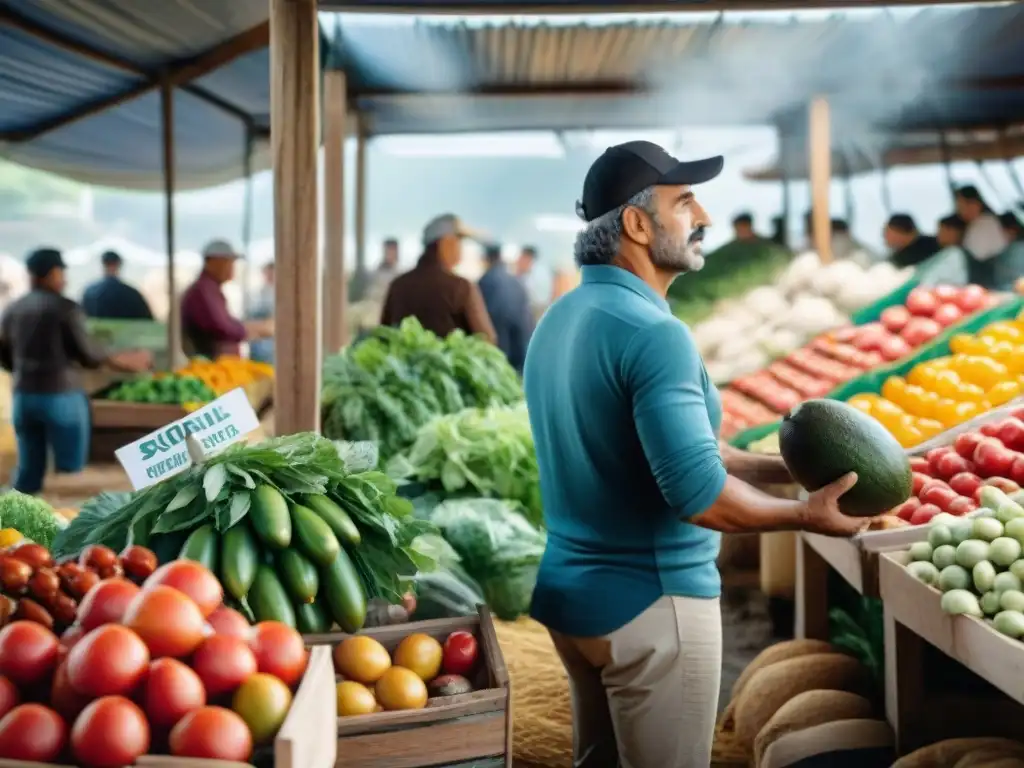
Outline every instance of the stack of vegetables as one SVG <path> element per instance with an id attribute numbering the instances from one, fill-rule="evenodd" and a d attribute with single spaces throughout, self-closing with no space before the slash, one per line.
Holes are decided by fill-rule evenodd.
<path id="1" fill-rule="evenodd" d="M 810 398 L 821 397 L 837 387 L 881 365 L 902 359 L 966 317 L 990 308 L 996 299 L 979 286 L 938 286 L 930 289 L 917 287 L 910 292 L 905 305 L 892 306 L 882 312 L 880 321 L 858 326 L 845 326 L 822 335 L 758 372 L 736 378 L 723 391 L 723 437 L 728 438 L 747 428 L 771 423 L 798 403 Z"/>
<path id="2" fill-rule="evenodd" d="M 950 339 L 950 354 L 922 362 L 912 368 L 905 377 L 891 376 L 883 383 L 880 395 L 867 393 L 854 396 L 849 402 L 878 420 L 890 430 L 905 447 L 913 447 L 949 429 L 1014 400 L 1024 394 L 1024 311 L 1015 320 L 995 321 L 976 334 L 957 334 Z"/>
<path id="3" fill-rule="evenodd" d="M 805 254 L 794 259 L 775 285 L 757 288 L 736 301 L 727 304 L 708 320 L 693 327 L 693 335 L 707 366 L 709 376 L 717 383 L 730 381 L 763 368 L 773 359 L 790 354 L 811 339 L 826 331 L 849 323 L 851 313 L 881 299 L 906 283 L 910 276 L 883 262 L 865 271 L 849 260 L 823 266 L 815 254 Z M 686 292 L 689 276 L 684 276 L 673 284 L 674 289 Z"/>
<path id="4" fill-rule="evenodd" d="M 128 766 L 145 754 L 164 752 L 174 756 L 249 762 L 256 747 L 269 746 L 286 718 L 309 656 L 298 631 L 271 620 L 252 627 L 222 604 L 223 591 L 215 576 L 200 564 L 180 559 L 156 569 L 156 554 L 134 544 L 119 555 L 99 544 L 85 549 L 79 559 L 57 564 L 42 545 L 21 543 L 0 553 L 5 577 L 3 603 L 18 602 L 12 620 L 0 629 L 0 758 L 39 763 L 72 763 L 85 766 Z M 11 580 L 16 573 L 30 576 L 17 585 Z"/>
<path id="5" fill-rule="evenodd" d="M 399 328 L 378 327 L 366 338 L 326 360 L 323 373 L 322 430 L 329 437 L 357 441 L 369 440 L 377 443 L 382 457 L 386 459 L 409 447 L 416 438 L 417 429 L 437 415 L 456 413 L 464 408 L 516 403 L 522 400 L 522 389 L 517 375 L 498 348 L 478 338 L 455 332 L 443 339 L 426 330 L 413 318 L 406 318 Z"/>
<path id="6" fill-rule="evenodd" d="M 334 624 L 351 633 L 363 627 L 369 599 L 377 598 L 398 605 L 417 571 L 431 569 L 436 563 L 429 551 L 430 537 L 437 539 L 435 525 L 414 517 L 412 503 L 396 496 L 396 485 L 385 473 L 375 471 L 376 455 L 371 446 L 338 444 L 313 434 L 303 433 L 251 445 L 236 445 L 202 463 L 124 499 L 104 495 L 84 507 L 78 517 L 53 541 L 56 557 L 74 556 L 90 545 L 100 544 L 117 551 L 129 544 L 150 547 L 163 563 L 180 557 L 198 561 L 218 575 L 230 604 L 252 621 L 275 620 L 307 632 L 325 632 Z"/>
<path id="7" fill-rule="evenodd" d="M 272 379 L 274 370 L 270 365 L 232 356 L 223 356 L 214 361 L 197 358 L 192 359 L 186 366 L 172 373 L 134 377 L 116 386 L 105 395 L 105 399 L 125 402 L 176 405 L 187 406 L 198 403 L 207 403 L 228 392 L 239 387 L 246 387 L 258 381 Z"/>

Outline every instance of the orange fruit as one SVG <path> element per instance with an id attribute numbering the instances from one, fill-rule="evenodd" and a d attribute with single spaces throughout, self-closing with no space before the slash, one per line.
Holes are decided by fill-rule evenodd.
<path id="1" fill-rule="evenodd" d="M 414 672 L 424 681 L 430 680 L 437 676 L 440 670 L 443 654 L 443 649 L 439 641 L 434 638 L 422 633 L 415 633 L 404 638 L 394 652 L 394 664 Z"/>
<path id="2" fill-rule="evenodd" d="M 373 693 L 364 685 L 351 681 L 342 681 L 337 684 L 336 688 L 337 710 L 339 716 L 363 715 L 375 712 L 379 705 Z"/>
<path id="3" fill-rule="evenodd" d="M 377 700 L 385 710 L 406 710 L 423 708 L 426 704 L 428 696 L 426 685 L 419 675 L 408 669 L 398 666 L 391 666 L 376 683 L 375 690 Z"/>
<path id="4" fill-rule="evenodd" d="M 370 637 L 358 635 L 346 639 L 334 649 L 334 659 L 336 671 L 347 679 L 360 683 L 367 684 L 375 683 L 391 666 L 391 659 L 386 649 L 376 640 Z"/>

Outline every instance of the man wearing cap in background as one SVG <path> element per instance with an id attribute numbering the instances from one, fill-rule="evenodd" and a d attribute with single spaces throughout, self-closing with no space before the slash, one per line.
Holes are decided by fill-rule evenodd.
<path id="1" fill-rule="evenodd" d="M 475 236 L 455 215 L 446 214 L 437 217 L 427 224 L 423 234 L 424 250 L 415 268 L 391 281 L 385 300 L 381 320 L 382 325 L 398 326 L 405 317 L 415 317 L 424 328 L 443 338 L 456 329 L 481 336 L 492 343 L 496 343 L 497 337 L 479 289 L 471 282 L 453 273 L 461 260 L 463 238 Z"/>
<path id="2" fill-rule="evenodd" d="M 77 303 L 63 296 L 66 266 L 59 251 L 45 247 L 30 254 L 26 264 L 31 280 L 31 291 L 8 307 L 0 321 L 0 367 L 13 374 L 13 420 L 18 450 L 18 464 L 13 483 L 15 489 L 27 493 L 37 493 L 42 489 L 50 450 L 57 472 L 81 472 L 87 462 L 90 433 L 89 403 L 76 367 L 97 368 L 107 365 L 123 371 L 140 372 L 152 367 L 152 355 L 146 350 L 134 350 L 108 354 L 94 344 L 86 331 L 84 315 Z"/>
<path id="3" fill-rule="evenodd" d="M 675 277 L 704 267 L 700 244 L 710 220 L 690 186 L 714 179 L 724 166 L 720 156 L 685 164 L 650 142 L 636 141 L 609 148 L 588 170 L 578 211 L 586 222 L 574 245 L 583 284 L 554 303 L 541 319 L 528 347 L 524 387 L 537 458 L 548 538 L 532 600 L 531 615 L 548 628 L 570 680 L 576 768 L 708 768 L 718 706 L 722 653 L 718 532 L 811 529 L 836 535 L 852 535 L 866 523 L 840 514 L 836 499 L 856 481 L 851 475 L 801 501 L 782 500 L 762 493 L 735 475 L 783 482 L 789 475 L 780 457 L 754 456 L 718 445 L 723 406 L 687 327 L 672 315 L 665 294 Z"/>
<path id="4" fill-rule="evenodd" d="M 96 318 L 134 320 L 153 320 L 153 314 L 145 299 L 139 291 L 121 280 L 120 273 L 124 262 L 119 254 L 113 251 L 107 251 L 100 256 L 104 277 L 87 287 L 83 295 L 82 308 L 88 317 Z"/>
<path id="5" fill-rule="evenodd" d="M 488 245 L 485 249 L 486 272 L 478 281 L 479 288 L 497 336 L 497 345 L 503 351 L 512 367 L 521 374 L 523 368 L 528 343 L 534 327 L 534 320 L 526 287 L 514 276 L 510 274 L 502 260 L 501 249 L 499 245 Z"/>
<path id="6" fill-rule="evenodd" d="M 181 318 L 183 342 L 186 354 L 190 356 L 197 355 L 212 359 L 222 355 L 239 355 L 241 342 L 267 338 L 273 335 L 273 319 L 266 319 L 243 322 L 231 316 L 221 287 L 233 279 L 236 261 L 239 257 L 230 244 L 222 240 L 213 240 L 203 250 L 203 268 L 198 278 L 181 296 Z"/>

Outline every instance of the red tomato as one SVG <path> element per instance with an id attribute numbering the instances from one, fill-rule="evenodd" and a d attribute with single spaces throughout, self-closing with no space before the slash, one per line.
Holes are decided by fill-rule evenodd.
<path id="1" fill-rule="evenodd" d="M 257 660 L 253 652 L 243 639 L 226 635 L 214 635 L 205 640 L 195 652 L 192 658 L 191 666 L 201 680 L 209 696 L 213 697 L 232 692 L 247 679 L 257 672 Z"/>
<path id="2" fill-rule="evenodd" d="M 6 677 L 0 676 L 0 719 L 20 703 L 20 695 L 15 685 Z"/>
<path id="3" fill-rule="evenodd" d="M 978 310 L 986 303 L 987 293 L 985 289 L 978 285 L 968 285 L 961 289 L 955 300 L 958 305 L 964 312 L 969 314 Z"/>
<path id="4" fill-rule="evenodd" d="M 906 303 L 906 307 L 912 315 L 924 317 L 931 317 L 940 303 L 932 292 L 925 288 L 918 287 L 913 289 L 908 296 Z"/>
<path id="5" fill-rule="evenodd" d="M 920 500 L 925 504 L 932 504 L 944 510 L 952 501 L 958 497 L 957 493 L 944 484 L 940 485 L 934 483 L 930 484 L 924 488 L 919 496 Z"/>
<path id="6" fill-rule="evenodd" d="M 930 467 L 927 458 L 920 456 L 914 456 L 909 459 L 911 468 L 913 472 L 925 474 L 930 476 Z"/>
<path id="7" fill-rule="evenodd" d="M 140 582 L 145 580 L 156 570 L 158 563 L 155 553 L 144 547 L 137 545 L 130 545 L 123 550 L 119 556 L 120 562 L 126 576 Z"/>
<path id="8" fill-rule="evenodd" d="M 475 666 L 478 656 L 478 646 L 475 637 L 469 631 L 456 631 L 449 635 L 443 646 L 442 669 L 446 674 L 468 675 Z"/>
<path id="9" fill-rule="evenodd" d="M 943 303 L 953 301 L 958 297 L 961 289 L 957 286 L 945 284 L 932 287 L 932 292 L 936 299 Z"/>
<path id="10" fill-rule="evenodd" d="M 124 578 L 111 578 L 100 582 L 90 589 L 81 602 L 78 611 L 77 622 L 87 631 L 105 624 L 116 624 L 121 622 L 128 604 L 139 593 L 139 587 Z"/>
<path id="11" fill-rule="evenodd" d="M 70 684 L 67 673 L 67 660 L 57 666 L 51 688 L 49 702 L 53 709 L 59 713 L 68 722 L 72 722 L 92 699 L 76 691 Z"/>
<path id="12" fill-rule="evenodd" d="M 90 703 L 77 718 L 71 730 L 71 748 L 76 761 L 90 768 L 120 768 L 134 764 L 137 758 L 148 752 L 150 743 L 150 729 L 142 710 L 128 699 L 120 696 L 106 696 Z"/>
<path id="13" fill-rule="evenodd" d="M 977 509 L 979 505 L 973 499 L 961 496 L 952 501 L 946 508 L 945 511 L 956 516 L 963 516 Z"/>
<path id="14" fill-rule="evenodd" d="M 136 632 L 146 644 L 155 659 L 164 656 L 177 657 L 187 656 L 195 650 L 203 640 L 208 629 L 197 604 L 180 591 L 168 585 L 159 584 L 154 586 L 146 586 L 130 603 L 123 618 L 124 625 Z"/>
<path id="15" fill-rule="evenodd" d="M 984 437 L 993 438 L 998 439 L 999 427 L 999 422 L 988 422 L 980 427 L 978 431 Z"/>
<path id="16" fill-rule="evenodd" d="M 961 472 L 952 477 L 949 481 L 949 486 L 955 491 L 962 496 L 969 497 L 973 497 L 974 493 L 982 484 L 981 478 L 970 472 Z"/>
<path id="17" fill-rule="evenodd" d="M 901 333 L 901 337 L 909 344 L 913 347 L 918 347 L 930 341 L 942 332 L 942 327 L 939 323 L 932 319 L 927 317 L 913 317 Z"/>
<path id="18" fill-rule="evenodd" d="M 915 510 L 911 516 L 909 522 L 913 525 L 919 525 L 928 523 L 935 515 L 941 512 L 939 508 L 933 504 L 923 504 Z"/>
<path id="19" fill-rule="evenodd" d="M 953 449 L 948 446 L 930 450 L 926 455 L 929 465 L 929 474 L 934 477 L 940 477 L 939 467 L 939 463 L 944 457 L 953 453 Z"/>
<path id="20" fill-rule="evenodd" d="M 972 463 L 954 452 L 941 457 L 936 461 L 936 473 L 940 478 L 948 479 L 958 474 L 968 472 L 972 472 L 974 468 Z"/>
<path id="21" fill-rule="evenodd" d="M 920 500 L 915 497 L 911 497 L 897 508 L 896 515 L 900 518 L 909 522 L 913 514 L 921 505 Z"/>
<path id="22" fill-rule="evenodd" d="M 920 494 L 921 490 L 934 479 L 930 475 L 915 471 L 912 475 L 912 492 L 915 496 Z"/>
<path id="23" fill-rule="evenodd" d="M 223 602 L 223 591 L 219 581 L 209 570 L 199 563 L 189 560 L 177 560 L 166 564 L 157 569 L 144 583 L 145 590 L 157 585 L 163 585 L 175 588 L 189 597 L 198 605 L 204 618 L 208 617 Z"/>
<path id="24" fill-rule="evenodd" d="M 973 460 L 974 451 L 984 436 L 976 432 L 967 432 L 959 435 L 955 438 L 953 445 L 955 452 L 959 455 L 967 459 Z"/>
<path id="25" fill-rule="evenodd" d="M 1010 479 L 1019 485 L 1024 483 L 1024 455 L 1018 454 L 1014 459 L 1013 463 L 1010 470 Z"/>
<path id="26" fill-rule="evenodd" d="M 252 633 L 251 626 L 242 614 L 227 606 L 221 605 L 206 619 L 216 634 L 238 637 L 248 642 Z"/>
<path id="27" fill-rule="evenodd" d="M 1024 421 L 1010 417 L 998 423 L 996 437 L 1002 442 L 1004 446 L 1012 450 L 1018 451 L 1024 449 Z"/>
<path id="28" fill-rule="evenodd" d="M 899 336 L 888 336 L 881 341 L 878 345 L 878 350 L 882 356 L 887 361 L 895 361 L 909 354 L 912 350 L 911 345 L 905 340 Z"/>
<path id="29" fill-rule="evenodd" d="M 164 657 L 151 663 L 146 681 L 142 702 L 145 712 L 154 728 L 169 729 L 189 713 L 206 705 L 206 692 L 198 675 L 181 661 Z"/>
<path id="30" fill-rule="evenodd" d="M 1020 490 L 1020 486 L 1015 482 L 1010 479 L 1003 477 L 992 477 L 985 479 L 983 484 L 997 488 L 1005 493 L 1010 494 Z"/>
<path id="31" fill-rule="evenodd" d="M 58 658 L 59 642 L 53 633 L 41 625 L 31 621 L 16 621 L 0 629 L 0 673 L 19 686 L 30 685 L 45 678 L 56 666 Z"/>
<path id="32" fill-rule="evenodd" d="M 858 349 L 864 351 L 874 351 L 878 350 L 883 341 L 891 335 L 888 332 L 880 323 L 870 323 L 856 329 L 856 334 L 852 341 L 853 346 Z"/>
<path id="33" fill-rule="evenodd" d="M 290 687 L 294 687 L 299 681 L 304 673 L 307 661 L 307 653 L 301 635 L 293 629 L 282 623 L 273 621 L 264 621 L 255 625 L 251 645 L 256 657 L 258 671 L 276 676 Z"/>
<path id="34" fill-rule="evenodd" d="M 55 763 L 64 748 L 67 739 L 67 726 L 61 717 L 53 710 L 39 704 L 29 703 L 17 706 L 8 712 L 0 721 L 0 758 L 30 761 L 44 763 Z"/>
<path id="35" fill-rule="evenodd" d="M 893 306 L 886 309 L 881 313 L 880 320 L 884 327 L 891 333 L 898 333 L 904 327 L 911 317 L 910 311 L 904 306 Z"/>
<path id="36" fill-rule="evenodd" d="M 976 448 L 973 459 L 978 474 L 983 477 L 994 477 L 1007 478 L 1015 457 L 1014 453 L 1006 448 L 1000 441 L 992 438 L 985 438 Z"/>
<path id="37" fill-rule="evenodd" d="M 251 732 L 243 719 L 233 711 L 220 707 L 206 706 L 191 712 L 179 721 L 171 731 L 169 739 L 170 753 L 175 756 L 247 762 L 251 755 L 253 746 Z"/>
<path id="38" fill-rule="evenodd" d="M 144 677 L 150 661 L 149 650 L 141 638 L 128 628 L 114 624 L 106 624 L 87 633 L 69 653 L 67 672 L 69 682 L 76 691 L 92 697 L 128 695 Z"/>
<path id="39" fill-rule="evenodd" d="M 964 313 L 957 304 L 949 303 L 945 303 L 938 307 L 932 316 L 933 319 L 943 327 L 947 327 L 956 323 L 962 318 Z"/>

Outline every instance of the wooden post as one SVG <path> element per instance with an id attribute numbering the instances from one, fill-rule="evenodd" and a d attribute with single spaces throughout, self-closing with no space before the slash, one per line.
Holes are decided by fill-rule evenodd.
<path id="1" fill-rule="evenodd" d="M 366 292 L 368 280 L 368 274 L 366 266 L 366 147 L 367 140 L 364 123 L 361 116 L 357 116 L 357 142 L 355 192 L 356 197 L 354 217 L 355 235 L 355 278 L 358 289 L 356 300 L 362 299 Z"/>
<path id="2" fill-rule="evenodd" d="M 832 262 L 830 201 L 829 197 L 831 177 L 831 150 L 830 109 L 828 101 L 823 97 L 817 97 L 811 102 L 809 112 L 809 169 L 812 210 L 813 242 L 822 262 L 827 263 Z"/>
<path id="3" fill-rule="evenodd" d="M 346 316 L 347 292 L 344 252 L 344 235 L 346 212 L 344 203 L 346 118 L 347 85 L 345 71 L 330 70 L 325 73 L 324 94 L 325 127 L 324 146 L 324 229 L 325 235 L 324 258 L 324 305 L 323 350 L 325 355 L 337 353 L 347 342 L 347 320 Z"/>
<path id="4" fill-rule="evenodd" d="M 280 435 L 319 430 L 321 363 L 320 311 L 321 303 L 321 272 L 319 268 L 317 161 L 319 137 L 319 36 L 316 0 L 270 0 L 271 100 L 271 140 L 273 144 L 275 245 L 275 432 Z"/>
<path id="5" fill-rule="evenodd" d="M 183 350 L 181 335 L 180 307 L 177 290 L 175 259 L 175 223 L 174 210 L 175 176 L 174 105 L 174 88 L 168 79 L 161 83 L 161 106 L 165 217 L 165 237 L 167 257 L 168 304 L 167 331 L 167 342 L 168 348 L 167 361 L 170 370 L 176 370 L 182 364 Z"/>

